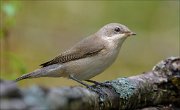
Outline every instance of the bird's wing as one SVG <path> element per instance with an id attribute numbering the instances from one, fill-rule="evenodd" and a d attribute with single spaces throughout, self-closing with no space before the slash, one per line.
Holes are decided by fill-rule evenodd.
<path id="1" fill-rule="evenodd" d="M 54 58 L 54 59 L 44 63 L 39 66 L 45 67 L 53 64 L 55 64 L 60 63 L 60 64 L 75 60 L 76 60 L 88 57 L 98 54 L 100 51 L 104 49 L 104 46 L 102 42 L 98 42 L 100 41 L 97 39 L 95 41 L 93 37 L 88 37 L 90 38 L 87 38 L 78 43 L 72 48 L 69 50 L 64 52 L 58 56 Z M 92 43 L 89 43 L 90 42 Z"/>

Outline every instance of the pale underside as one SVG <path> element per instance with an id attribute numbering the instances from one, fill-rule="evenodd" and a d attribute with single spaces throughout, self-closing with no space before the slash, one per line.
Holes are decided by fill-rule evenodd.
<path id="1" fill-rule="evenodd" d="M 101 39 L 100 41 L 99 38 L 95 36 L 94 37 L 90 36 L 77 44 L 68 51 L 65 52 L 56 57 L 52 60 L 45 63 L 41 64 L 42 68 L 45 68 L 51 65 L 52 65 L 56 64 L 61 65 L 61 69 L 58 70 L 60 71 L 53 71 L 49 74 L 46 76 L 57 77 L 67 77 L 70 75 L 80 80 L 84 80 L 89 79 L 93 77 L 102 72 L 114 62 L 118 54 L 119 50 L 120 49 L 115 49 L 114 51 L 114 48 L 118 48 L 118 46 L 114 46 L 107 44 L 105 46 L 105 43 L 110 43 L 106 41 Z M 56 69 L 51 69 L 54 70 Z"/>

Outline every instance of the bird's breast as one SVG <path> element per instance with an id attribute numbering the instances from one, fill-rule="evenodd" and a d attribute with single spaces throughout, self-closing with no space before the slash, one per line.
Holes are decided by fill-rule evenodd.
<path id="1" fill-rule="evenodd" d="M 119 50 L 113 50 L 113 51 L 111 50 L 105 49 L 103 50 L 99 53 L 98 54 L 93 56 L 80 59 L 79 60 L 71 61 L 67 63 L 63 64 L 63 65 L 65 69 L 65 74 L 72 75 L 76 78 L 80 80 L 84 80 L 89 79 L 104 71 L 107 68 L 114 62 L 118 55 Z"/>

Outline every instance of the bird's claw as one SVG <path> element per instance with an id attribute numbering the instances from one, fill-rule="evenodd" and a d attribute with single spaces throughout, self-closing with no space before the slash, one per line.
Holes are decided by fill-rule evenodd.
<path id="1" fill-rule="evenodd" d="M 88 82 L 94 83 L 96 87 L 98 85 L 105 87 L 109 87 L 107 88 L 111 87 L 111 85 L 107 83 L 103 83 L 91 80 L 85 80 Z"/>

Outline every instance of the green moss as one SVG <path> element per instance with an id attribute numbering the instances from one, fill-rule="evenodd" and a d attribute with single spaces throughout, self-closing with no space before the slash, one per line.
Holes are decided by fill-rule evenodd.
<path id="1" fill-rule="evenodd" d="M 117 80 L 113 80 L 111 83 L 114 88 L 118 94 L 119 94 L 120 98 L 127 99 L 131 97 L 135 92 L 134 88 L 135 89 L 137 85 L 134 81 L 133 81 L 129 79 L 125 78 L 118 78 Z"/>

